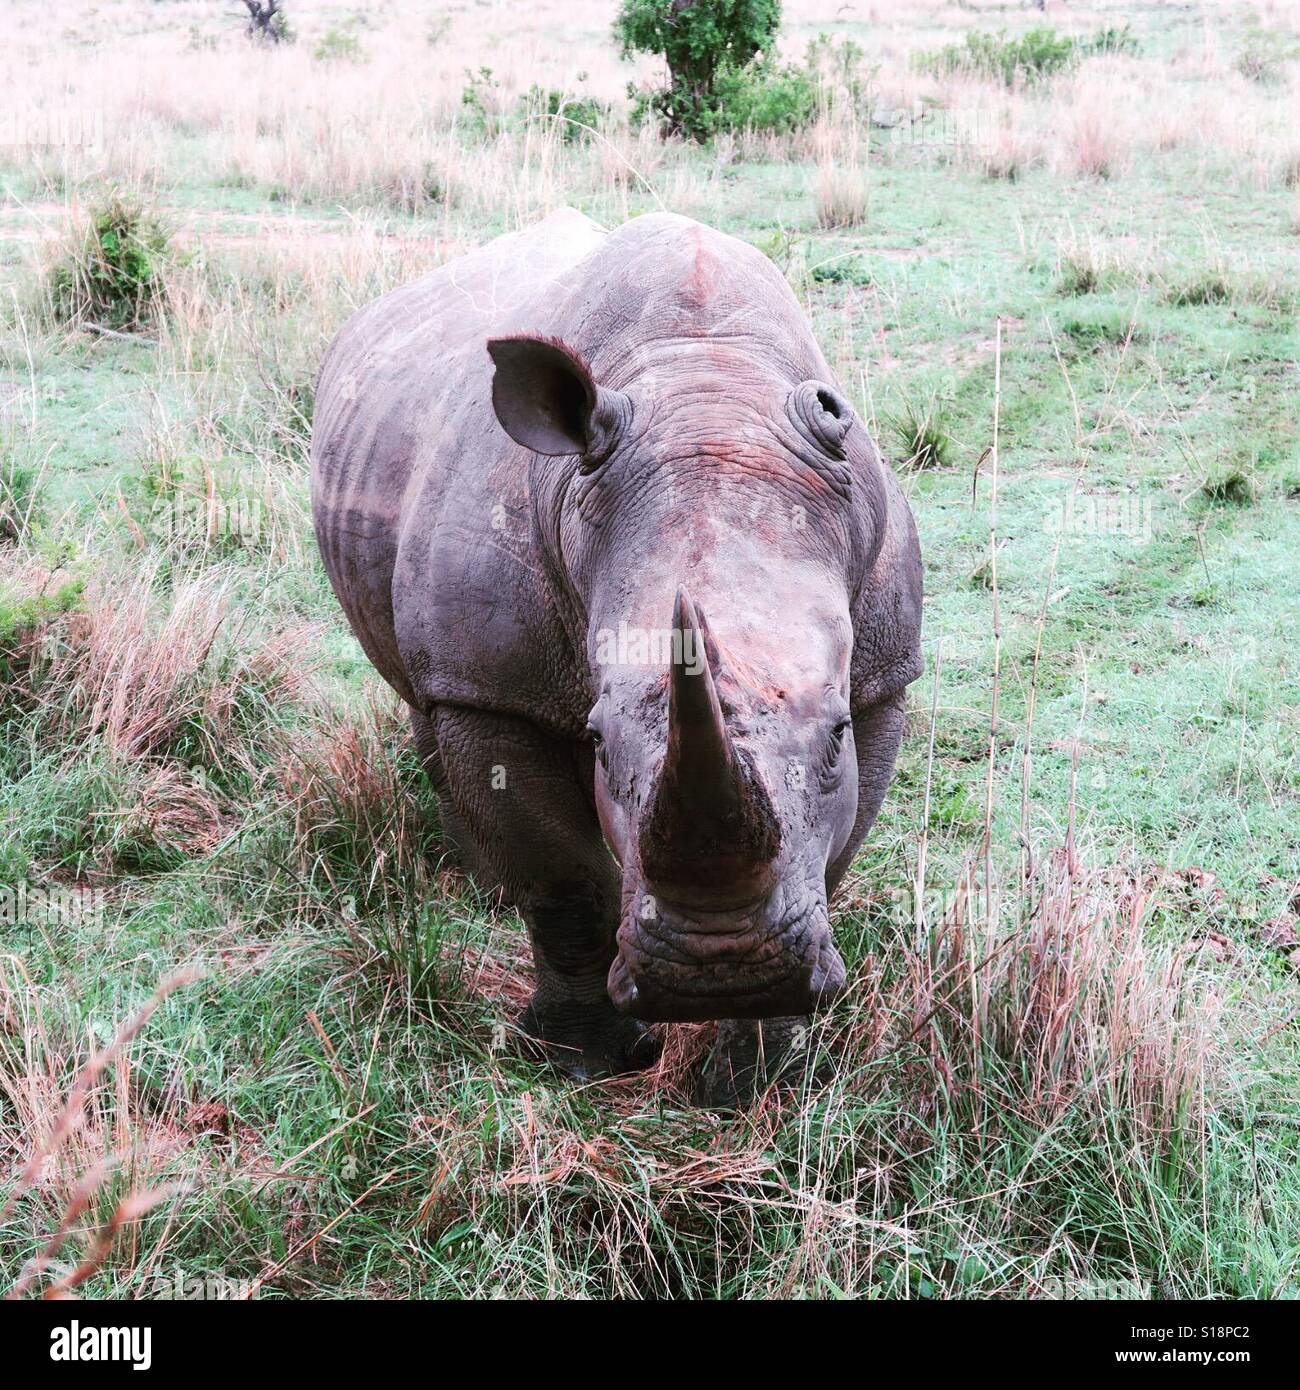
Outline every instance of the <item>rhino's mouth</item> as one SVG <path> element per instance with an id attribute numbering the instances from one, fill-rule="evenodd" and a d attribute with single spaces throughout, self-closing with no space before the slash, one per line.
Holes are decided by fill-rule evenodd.
<path id="1" fill-rule="evenodd" d="M 608 975 L 608 993 L 619 1010 L 646 1021 L 684 1022 L 726 1018 L 763 1018 L 806 1014 L 834 999 L 844 985 L 845 967 L 832 939 L 824 899 L 782 913 L 780 889 L 773 897 L 749 909 L 723 913 L 689 913 L 663 903 L 624 920 L 619 932 L 619 952 Z"/>

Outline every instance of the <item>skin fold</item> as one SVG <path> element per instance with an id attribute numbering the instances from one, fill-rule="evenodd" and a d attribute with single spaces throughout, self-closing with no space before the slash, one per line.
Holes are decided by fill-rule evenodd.
<path id="1" fill-rule="evenodd" d="M 533 943 L 538 985 L 522 1026 L 556 1062 L 578 1076 L 624 1071 L 654 1058 L 646 1021 L 727 1019 L 706 1075 L 706 1097 L 721 1102 L 762 1079 L 764 1064 L 809 1013 L 843 988 L 844 968 L 831 937 L 827 903 L 881 806 L 902 736 L 904 688 L 920 674 L 921 561 L 913 520 L 892 474 L 837 387 L 785 278 L 754 248 L 683 217 L 654 213 L 608 233 L 566 208 L 369 305 L 344 325 L 320 370 L 313 437 L 313 512 L 321 552 L 338 600 L 371 662 L 410 706 L 415 739 L 441 803 L 447 836 L 469 866 L 520 908 Z"/>

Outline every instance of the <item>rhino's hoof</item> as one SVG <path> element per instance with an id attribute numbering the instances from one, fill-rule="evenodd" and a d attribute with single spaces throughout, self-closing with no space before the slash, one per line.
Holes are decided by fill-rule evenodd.
<path id="1" fill-rule="evenodd" d="M 696 1102 L 705 1108 L 720 1111 L 746 1110 L 772 1083 L 780 1081 L 793 1086 L 802 1084 L 815 1064 L 817 1048 L 810 1020 L 801 1016 L 763 1020 L 725 1020 L 719 1023 L 716 1042 L 702 1069 L 696 1089 Z"/>
<path id="2" fill-rule="evenodd" d="M 526 1009 L 519 1022 L 530 1055 L 549 1063 L 576 1080 L 588 1080 L 631 1073 L 648 1068 L 657 1060 L 660 1048 L 659 1039 L 642 1023 L 610 1011 L 609 1016 L 592 1019 L 577 1018 L 541 1011 L 533 1004 Z"/>

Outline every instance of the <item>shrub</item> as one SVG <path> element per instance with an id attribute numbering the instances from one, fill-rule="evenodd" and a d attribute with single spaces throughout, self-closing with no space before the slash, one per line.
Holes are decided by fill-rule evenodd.
<path id="1" fill-rule="evenodd" d="M 632 93 L 637 103 L 634 118 L 652 110 L 660 116 L 665 134 L 682 134 L 703 143 L 716 130 L 719 110 L 718 78 L 720 73 L 737 73 L 774 43 L 780 20 L 780 0 L 654 0 L 623 0 L 613 29 L 624 58 L 641 51 L 662 55 L 668 66 L 668 87 L 644 94 Z"/>
<path id="2" fill-rule="evenodd" d="M 67 571 L 55 571 L 39 575 L 39 584 L 25 582 L 30 576 L 8 575 L 0 588 L 0 729 L 14 711 L 30 702 L 27 682 L 33 666 L 47 658 L 52 647 L 48 635 L 51 623 L 78 606 L 83 590 L 82 580 L 68 577 Z"/>
<path id="3" fill-rule="evenodd" d="M 858 256 L 837 254 L 815 264 L 810 269 L 811 279 L 818 284 L 839 284 L 863 287 L 872 284 L 872 277 L 869 269 Z"/>
<path id="4" fill-rule="evenodd" d="M 1108 26 L 1101 29 L 1089 40 L 1079 41 L 1077 49 L 1081 56 L 1136 55 L 1140 50 L 1140 45 L 1127 24 L 1123 26 Z"/>
<path id="5" fill-rule="evenodd" d="M 1121 346 L 1127 343 L 1145 341 L 1148 336 L 1146 330 L 1139 328 L 1129 313 L 1110 309 L 1092 317 L 1069 317 L 1061 325 L 1061 333 L 1078 351 L 1092 351 L 1108 346 Z"/>
<path id="6" fill-rule="evenodd" d="M 1068 68 L 1077 58 L 1074 39 L 1046 28 L 1035 28 L 1018 38 L 1008 37 L 1004 30 L 994 33 L 970 32 L 963 44 L 949 45 L 922 62 L 934 72 L 966 72 L 1002 82 L 1008 87 L 1037 81 Z"/>
<path id="7" fill-rule="evenodd" d="M 1255 483 L 1249 471 L 1239 466 L 1233 466 L 1207 476 L 1200 488 L 1201 496 L 1212 505 L 1249 506 L 1256 500 L 1257 492 Z"/>
<path id="8" fill-rule="evenodd" d="M 742 65 L 729 59 L 720 63 L 714 73 L 708 102 L 696 109 L 687 133 L 702 141 L 722 132 L 752 131 L 761 134 L 788 135 L 814 125 L 825 94 L 830 91 L 856 111 L 867 103 L 867 84 L 863 49 L 850 39 L 838 40 L 823 33 L 809 42 L 803 61 L 782 62 L 770 51 L 763 49 Z M 639 124 L 653 114 L 662 119 L 665 134 L 675 133 L 672 92 L 630 87 L 632 124 Z"/>
<path id="9" fill-rule="evenodd" d="M 808 43 L 805 55 L 805 66 L 822 84 L 835 92 L 855 109 L 862 110 L 867 106 L 870 98 L 869 84 L 871 73 L 865 69 L 866 52 L 860 45 L 848 38 L 838 40 L 826 33 L 822 33 Z"/>
<path id="10" fill-rule="evenodd" d="M 164 271 L 172 257 L 169 235 L 161 223 L 131 197 L 114 189 L 100 206 L 92 210 L 86 226 L 64 258 L 49 271 L 48 292 L 54 319 L 67 323 L 89 321 L 113 331 L 143 327 L 157 315 L 164 289 Z"/>
<path id="11" fill-rule="evenodd" d="M 1238 54 L 1234 65 L 1238 73 L 1249 80 L 1264 85 L 1274 85 L 1281 81 L 1283 74 L 1283 65 L 1291 55 L 1276 35 L 1257 30 L 1248 36 Z"/>
<path id="12" fill-rule="evenodd" d="M 718 106 L 711 123 L 712 132 L 741 131 L 783 135 L 806 129 L 816 123 L 828 105 L 835 105 L 842 120 L 844 112 L 855 114 L 867 104 L 867 78 L 863 71 L 864 51 L 850 39 L 838 41 L 824 34 L 809 42 L 803 62 L 782 63 L 769 54 L 761 53 L 740 69 L 726 68 L 719 73 L 717 84 Z"/>
<path id="13" fill-rule="evenodd" d="M 1222 266 L 1211 265 L 1194 269 L 1183 278 L 1167 284 L 1164 294 L 1166 302 L 1177 307 L 1202 306 L 1229 303 L 1233 297 L 1233 288 L 1226 270 Z"/>
<path id="14" fill-rule="evenodd" d="M 962 72 L 1001 82 L 1008 87 L 1031 84 L 1068 69 L 1081 59 L 1097 56 L 1138 53 L 1140 47 L 1128 27 L 1109 26 L 1100 30 L 1091 39 L 1077 40 L 1048 28 L 1035 28 L 1016 38 L 1005 33 L 969 32 L 963 44 L 953 44 L 920 59 L 922 66 L 937 73 Z"/>
<path id="15" fill-rule="evenodd" d="M 742 68 L 726 68 L 718 75 L 715 92 L 717 104 L 709 130 L 751 130 L 761 133 L 786 134 L 805 128 L 815 119 L 818 99 L 817 79 L 810 66 L 795 64 L 783 64 L 767 54 L 760 54 Z"/>
<path id="16" fill-rule="evenodd" d="M 313 52 L 313 57 L 319 61 L 332 61 L 354 63 L 363 63 L 368 61 L 368 57 L 358 38 L 353 34 L 332 26 L 322 37 Z"/>
<path id="17" fill-rule="evenodd" d="M 482 66 L 476 71 L 466 70 L 467 82 L 462 90 L 461 103 L 466 122 L 471 132 L 479 136 L 490 137 L 500 134 L 507 124 L 506 114 L 503 110 L 500 95 L 500 84 L 491 67 Z"/>
<path id="18" fill-rule="evenodd" d="M 560 129 L 562 139 L 566 144 L 590 140 L 593 131 L 610 115 L 609 105 L 594 97 L 577 95 L 561 89 L 544 89 L 535 83 L 520 101 L 525 116 L 542 115 L 554 118 Z"/>

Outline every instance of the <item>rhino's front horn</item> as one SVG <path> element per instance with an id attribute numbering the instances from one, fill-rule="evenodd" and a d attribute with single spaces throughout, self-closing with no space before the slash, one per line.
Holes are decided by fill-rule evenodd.
<path id="1" fill-rule="evenodd" d="M 684 590 L 679 590 L 674 606 L 665 757 L 643 821 L 638 845 L 647 887 L 669 901 L 703 910 L 721 910 L 754 903 L 772 889 L 772 866 L 780 847 L 779 823 L 765 788 L 728 733 L 706 644 L 707 626 Z"/>

